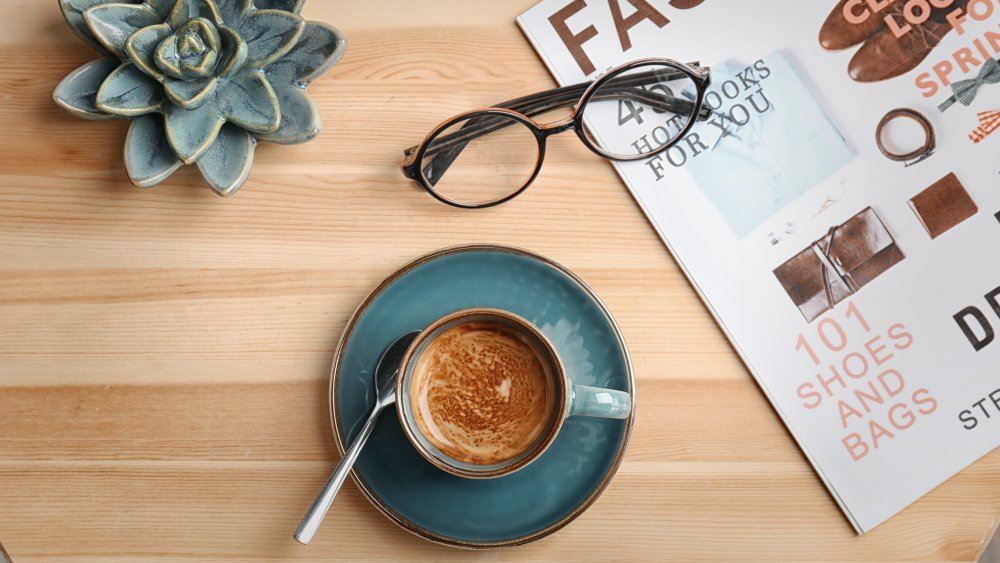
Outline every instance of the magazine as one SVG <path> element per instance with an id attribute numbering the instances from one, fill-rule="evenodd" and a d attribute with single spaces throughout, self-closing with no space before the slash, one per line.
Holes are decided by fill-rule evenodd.
<path id="1" fill-rule="evenodd" d="M 993 251 L 1000 238 L 1000 114 L 1000 3 L 971 1 L 849 0 L 814 2 L 695 0 L 543 0 L 518 18 L 519 25 L 561 86 L 588 81 L 625 62 L 654 56 L 711 68 L 711 82 L 702 96 L 708 113 L 667 150 L 647 159 L 613 163 L 622 178 L 857 531 L 867 532 L 1000 444 L 1000 263 Z M 584 111 L 590 136 L 606 145 L 631 146 L 639 154 L 680 127 L 675 121 L 620 100 L 616 115 L 605 118 Z M 694 89 L 673 93 L 696 100 Z"/>

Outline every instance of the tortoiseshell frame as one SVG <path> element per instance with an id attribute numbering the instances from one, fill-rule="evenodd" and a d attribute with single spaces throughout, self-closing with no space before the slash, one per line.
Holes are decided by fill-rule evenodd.
<path id="1" fill-rule="evenodd" d="M 612 69 L 596 80 L 557 88 L 500 103 L 492 107 L 470 111 L 454 116 L 435 127 L 419 145 L 406 149 L 400 165 L 404 176 L 412 179 L 437 200 L 452 206 L 468 209 L 487 208 L 509 201 L 527 189 L 538 175 L 544 157 L 546 137 L 573 129 L 584 145 L 597 155 L 610 160 L 631 161 L 649 158 L 667 150 L 688 133 L 696 121 L 705 121 L 711 116 L 711 108 L 704 106 L 704 97 L 711 82 L 709 68 L 700 66 L 698 62 L 686 64 L 668 58 L 645 58 L 632 61 Z M 693 114 L 697 119 L 689 119 L 673 140 L 648 153 L 632 155 L 620 155 L 608 152 L 592 142 L 584 130 L 583 115 L 587 105 L 598 91 L 621 74 L 639 67 L 654 65 L 668 66 L 691 79 L 696 87 Z M 496 200 L 479 203 L 469 203 L 448 198 L 437 192 L 427 177 L 434 165 L 422 166 L 424 157 L 450 150 L 456 153 L 450 158 L 445 158 L 444 169 L 454 160 L 469 141 L 511 124 L 510 119 L 524 124 L 534 135 L 539 145 L 533 173 L 512 193 Z M 666 109 L 676 109 L 676 103 L 691 104 L 689 100 L 669 97 L 630 87 L 644 83 L 645 72 L 621 78 L 614 86 L 620 89 L 614 96 L 624 95 L 651 105 L 656 105 Z M 553 123 L 541 124 L 529 117 L 576 103 L 571 116 Z M 466 120 L 470 121 L 458 131 L 437 140 L 439 134 L 455 124 Z M 490 116 L 502 117 L 502 119 L 490 121 Z M 431 142 L 436 140 L 435 146 L 430 148 Z"/>

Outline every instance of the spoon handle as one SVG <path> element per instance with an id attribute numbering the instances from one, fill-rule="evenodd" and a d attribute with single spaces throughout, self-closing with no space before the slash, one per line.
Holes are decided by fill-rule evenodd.
<path id="1" fill-rule="evenodd" d="M 334 499 L 350 472 L 364 445 L 374 428 L 382 408 L 380 406 L 376 406 L 360 432 L 344 455 L 322 490 L 305 515 L 294 535 L 295 539 L 306 546 L 310 543 L 331 506 Z"/>

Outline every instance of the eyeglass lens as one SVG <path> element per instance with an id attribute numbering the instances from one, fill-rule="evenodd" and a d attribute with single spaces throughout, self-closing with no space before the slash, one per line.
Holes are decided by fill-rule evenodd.
<path id="1" fill-rule="evenodd" d="M 517 192 L 534 175 L 539 155 L 539 143 L 533 131 L 524 123 L 508 115 L 480 113 L 455 122 L 437 134 L 428 144 L 421 163 L 421 173 L 427 184 L 442 198 L 466 205 L 483 205 L 503 199 Z"/>
<path id="2" fill-rule="evenodd" d="M 652 63 L 621 71 L 605 78 L 584 107 L 583 116 L 589 126 L 584 130 L 590 142 L 613 156 L 627 157 L 654 153 L 666 145 L 673 145 L 691 120 L 695 118 L 697 89 L 694 79 L 688 74 L 664 63 Z"/>

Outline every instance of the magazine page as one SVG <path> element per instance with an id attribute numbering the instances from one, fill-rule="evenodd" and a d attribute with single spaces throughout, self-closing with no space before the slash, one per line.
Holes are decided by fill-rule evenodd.
<path id="1" fill-rule="evenodd" d="M 994 1 L 850 0 L 814 2 L 695 0 L 544 0 L 518 18 L 522 29 L 562 86 L 593 79 L 619 64 L 649 56 L 711 67 L 711 83 L 702 89 L 691 77 L 685 87 L 664 86 L 660 89 L 693 108 L 702 101 L 703 120 L 622 100 L 583 112 L 595 143 L 639 154 L 677 135 L 677 143 L 654 157 L 614 164 L 620 174 L 859 533 L 871 529 L 1000 444 L 1000 263 L 992 250 L 1000 241 L 1000 122 L 1000 4 Z"/>

